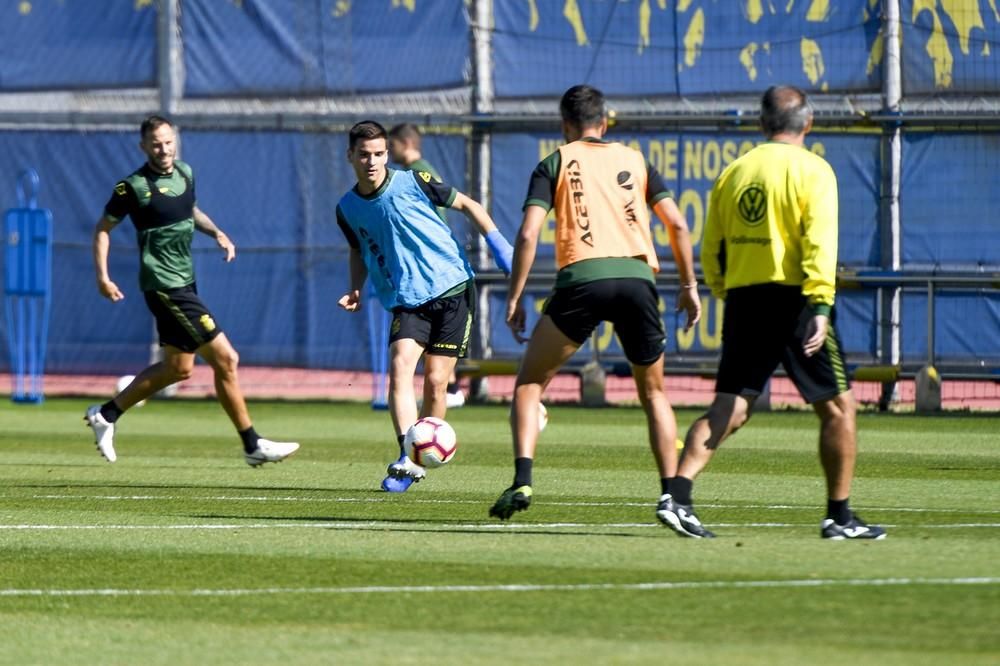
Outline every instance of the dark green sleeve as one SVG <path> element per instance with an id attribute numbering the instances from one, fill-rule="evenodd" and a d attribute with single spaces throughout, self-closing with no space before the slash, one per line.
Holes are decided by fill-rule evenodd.
<path id="1" fill-rule="evenodd" d="M 120 221 L 130 214 L 138 208 L 138 199 L 132 187 L 127 181 L 123 180 L 116 184 L 112 195 L 104 209 L 104 216 Z"/>
<path id="2" fill-rule="evenodd" d="M 336 208 L 336 215 L 338 224 L 348 243 L 351 248 L 357 250 L 360 246 L 359 240 L 343 214 L 339 204 Z"/>
<path id="3" fill-rule="evenodd" d="M 453 187 L 443 182 L 439 179 L 435 179 L 431 173 L 424 171 L 410 171 L 417 184 L 424 192 L 436 207 L 450 208 L 457 196 L 457 190 Z"/>
<path id="4" fill-rule="evenodd" d="M 522 210 L 532 204 L 543 208 L 547 211 L 552 209 L 554 204 L 556 184 L 561 162 L 561 153 L 557 150 L 544 159 L 537 165 L 530 178 L 528 192 Z"/>
<path id="5" fill-rule="evenodd" d="M 651 206 L 665 198 L 675 198 L 672 192 L 666 185 L 662 177 L 652 164 L 647 161 L 647 188 L 646 197 L 647 203 Z"/>

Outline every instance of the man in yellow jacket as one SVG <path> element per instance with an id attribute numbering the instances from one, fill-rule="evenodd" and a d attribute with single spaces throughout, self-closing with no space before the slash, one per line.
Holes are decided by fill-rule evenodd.
<path id="1" fill-rule="evenodd" d="M 820 457 L 827 483 L 827 515 L 820 525 L 823 539 L 882 539 L 885 535 L 883 528 L 866 524 L 851 511 L 848 500 L 856 458 L 856 406 L 846 375 L 840 341 L 834 325 L 835 280 L 838 236 L 838 201 L 836 176 L 828 163 L 805 148 L 803 140 L 812 127 L 813 111 L 803 90 L 778 85 L 767 90 L 762 99 L 760 124 L 768 141 L 736 160 L 722 173 L 713 187 L 701 250 L 701 261 L 706 283 L 716 297 L 725 299 L 722 352 L 713 404 L 689 429 L 676 479 L 671 483 L 672 511 L 658 511 L 659 519 L 685 536 L 712 537 L 693 513 L 691 496 L 692 482 L 724 440 L 748 421 L 753 403 L 780 362 L 820 420 Z"/>

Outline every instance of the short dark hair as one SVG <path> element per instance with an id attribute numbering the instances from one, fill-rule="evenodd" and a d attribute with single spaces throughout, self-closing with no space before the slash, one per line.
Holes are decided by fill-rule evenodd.
<path id="1" fill-rule="evenodd" d="M 588 85 L 578 85 L 572 87 L 565 92 L 560 101 L 560 112 L 563 120 L 581 128 L 593 127 L 599 125 L 606 115 L 606 104 L 604 96 L 600 90 Z"/>
<path id="2" fill-rule="evenodd" d="M 410 123 L 402 123 L 394 126 L 389 130 L 388 135 L 389 139 L 394 139 L 406 141 L 413 141 L 418 147 L 422 135 L 417 125 Z"/>
<path id="3" fill-rule="evenodd" d="M 169 126 L 173 128 L 173 123 L 167 118 L 157 115 L 152 115 L 143 120 L 140 126 L 140 137 L 144 140 L 150 132 L 151 133 L 163 125 Z"/>
<path id="4" fill-rule="evenodd" d="M 369 120 L 365 120 L 355 124 L 349 131 L 349 150 L 354 148 L 358 141 L 362 141 L 387 137 L 387 133 L 384 127 L 376 121 Z"/>
<path id="5" fill-rule="evenodd" d="M 771 86 L 764 94 L 761 101 L 760 123 L 764 134 L 769 137 L 784 132 L 799 134 L 806 130 L 813 115 L 812 107 L 805 92 L 795 86 Z"/>

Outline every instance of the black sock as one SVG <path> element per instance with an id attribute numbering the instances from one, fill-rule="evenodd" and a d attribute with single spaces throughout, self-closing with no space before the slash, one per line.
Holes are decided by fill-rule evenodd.
<path id="1" fill-rule="evenodd" d="M 532 483 L 532 471 L 533 459 L 524 457 L 515 459 L 515 473 L 513 485 L 515 488 L 526 485 L 530 486 Z"/>
<path id="2" fill-rule="evenodd" d="M 836 524 L 841 525 L 845 525 L 849 523 L 851 519 L 851 512 L 848 505 L 848 498 L 841 500 L 836 500 L 828 499 L 827 506 L 827 518 L 833 519 Z"/>
<path id="3" fill-rule="evenodd" d="M 405 448 L 404 443 L 405 435 L 398 435 L 397 440 L 401 456 L 405 454 Z"/>
<path id="4" fill-rule="evenodd" d="M 100 412 L 103 418 L 109 423 L 115 423 L 123 413 L 123 411 L 112 399 L 102 405 L 100 409 Z"/>
<path id="5" fill-rule="evenodd" d="M 459 383 L 448 383 L 446 388 L 447 392 L 453 394 L 459 392 Z"/>
<path id="6" fill-rule="evenodd" d="M 678 504 L 687 505 L 691 505 L 692 501 L 691 498 L 693 486 L 693 480 L 680 476 L 676 476 L 670 480 L 670 491 L 673 498 Z"/>
<path id="7" fill-rule="evenodd" d="M 256 432 L 252 425 L 244 431 L 239 431 L 239 434 L 242 440 L 245 453 L 252 453 L 258 448 L 257 443 L 260 438 Z"/>
<path id="8" fill-rule="evenodd" d="M 670 493 L 670 483 L 671 479 L 666 477 L 660 478 L 661 490 L 661 494 L 666 494 Z"/>

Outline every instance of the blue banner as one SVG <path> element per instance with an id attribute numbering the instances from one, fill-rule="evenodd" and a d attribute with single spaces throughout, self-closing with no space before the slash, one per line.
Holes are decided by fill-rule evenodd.
<path id="1" fill-rule="evenodd" d="M 902 259 L 907 267 L 919 269 L 975 270 L 1000 270 L 1000 255 L 997 251 L 998 224 L 994 212 L 1000 209 L 1000 189 L 996 184 L 997 167 L 1000 162 L 1000 133 L 957 134 L 912 132 L 904 135 L 900 201 L 902 225 Z"/>
<path id="2" fill-rule="evenodd" d="M 185 49 L 186 93 L 192 96 L 218 96 L 242 94 L 284 95 L 314 95 L 436 89 L 462 86 L 466 81 L 469 48 L 469 28 L 463 2 L 322 0 L 314 3 L 259 0 L 236 2 L 207 2 L 185 3 L 181 18 Z"/>
<path id="3" fill-rule="evenodd" d="M 39 90 L 151 86 L 155 84 L 156 32 L 156 10 L 151 3 L 97 0 L 85 2 L 7 2 L 0 4 L 0 91 Z"/>
<path id="4" fill-rule="evenodd" d="M 578 83 L 590 83 L 610 95 L 685 95 L 758 92 L 776 83 L 797 85 L 811 91 L 876 91 L 880 89 L 882 48 L 877 0 L 789 2 L 689 0 L 685 2 L 576 0 L 552 1 L 495 2 L 494 33 L 495 87 L 499 97 L 559 95 L 567 88 Z"/>
<path id="5" fill-rule="evenodd" d="M 968 0 L 961 2 L 934 2 L 930 0 L 901 0 L 903 80 L 904 91 L 908 94 L 943 92 L 966 93 L 1000 92 L 1000 53 L 996 53 L 996 46 L 1000 41 L 1000 15 L 995 0 Z"/>
<path id="6" fill-rule="evenodd" d="M 935 299 L 935 358 L 937 363 L 961 363 L 970 365 L 970 369 L 995 368 L 1000 364 L 1000 293 L 969 290 L 952 290 L 938 290 Z M 928 333 L 928 301 L 926 293 L 920 290 L 905 290 L 902 299 L 901 334 L 902 357 L 904 362 L 923 363 L 929 359 Z"/>

